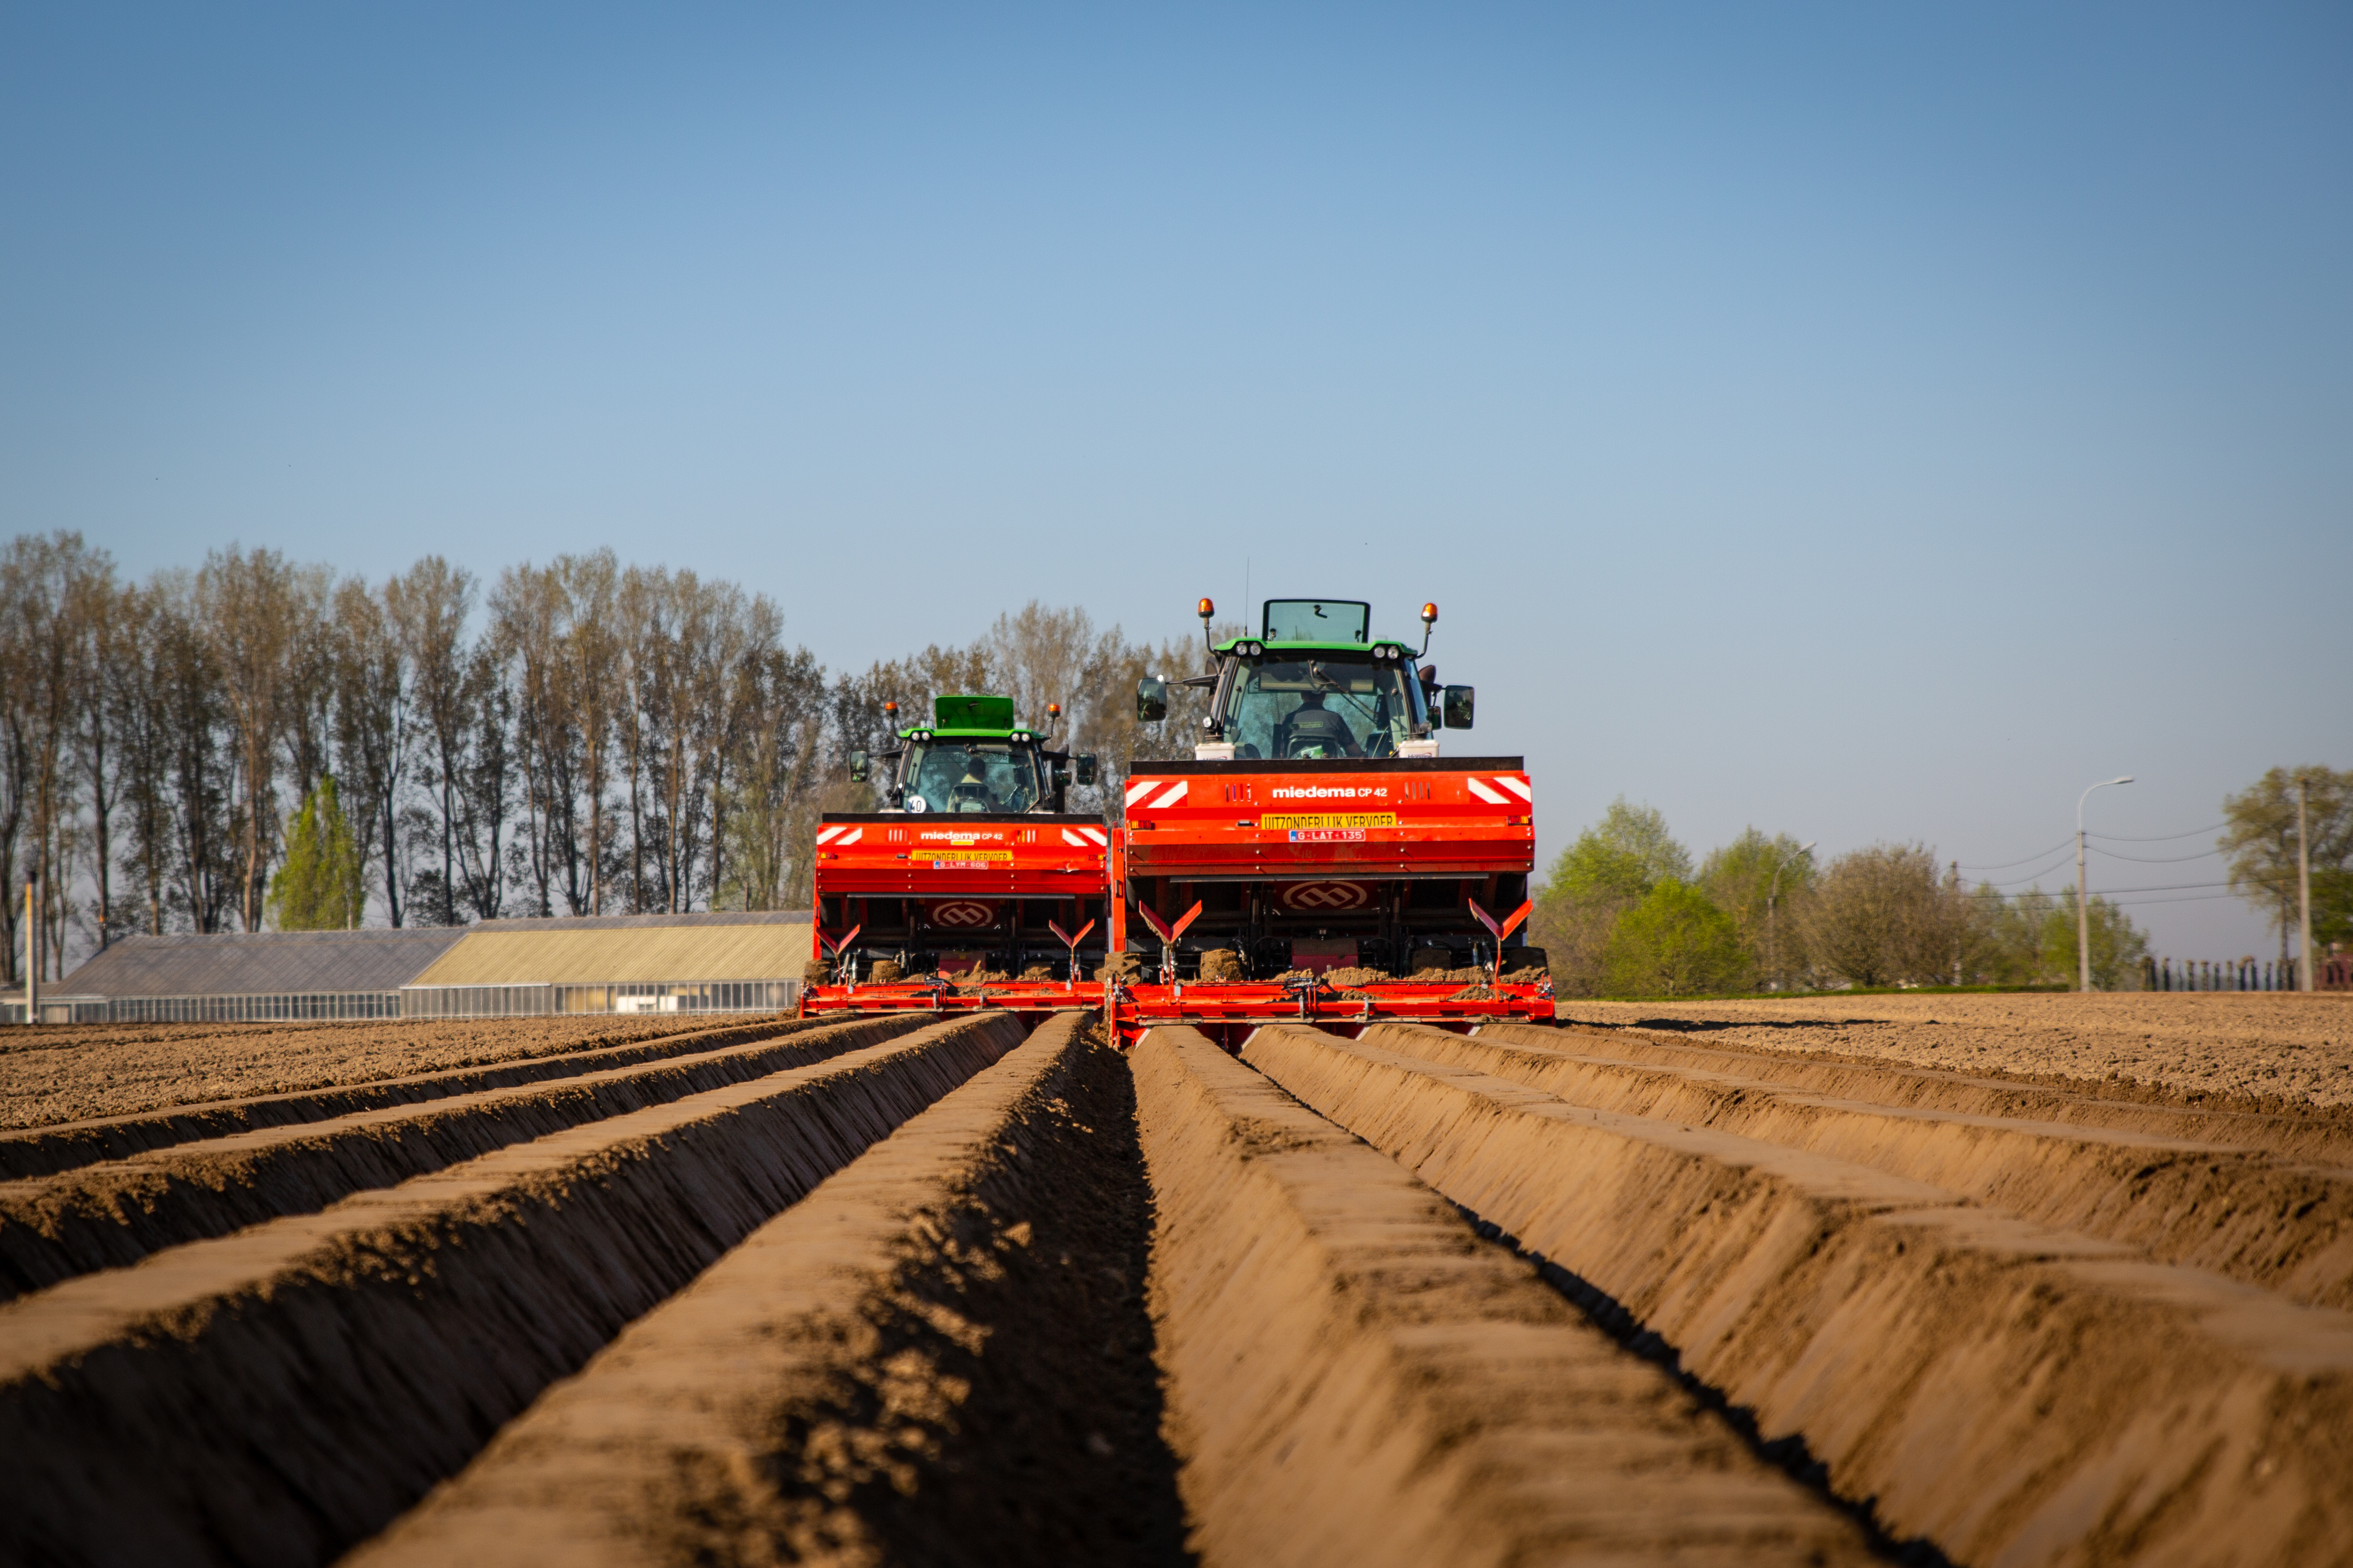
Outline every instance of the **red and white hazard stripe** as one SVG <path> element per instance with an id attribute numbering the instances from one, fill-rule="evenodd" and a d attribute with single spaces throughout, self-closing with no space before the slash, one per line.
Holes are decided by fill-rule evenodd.
<path id="1" fill-rule="evenodd" d="M 1473 776 L 1466 778 L 1466 786 L 1476 798 L 1488 804 L 1510 805 L 1514 796 L 1521 802 L 1532 804 L 1533 795 L 1531 785 L 1522 778 L 1510 775 L 1494 775 L 1491 781 Z"/>
<path id="2" fill-rule="evenodd" d="M 852 826 L 839 824 L 820 827 L 815 841 L 819 846 L 832 845 L 838 847 L 857 843 L 862 837 L 862 826 Z"/>
<path id="3" fill-rule="evenodd" d="M 1084 827 L 1075 830 L 1065 826 L 1060 830 L 1062 838 L 1066 844 L 1082 848 L 1104 847 L 1108 840 L 1101 829 Z"/>

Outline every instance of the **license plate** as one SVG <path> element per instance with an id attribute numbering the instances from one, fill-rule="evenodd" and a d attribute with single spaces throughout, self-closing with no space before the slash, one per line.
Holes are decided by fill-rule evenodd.
<path id="1" fill-rule="evenodd" d="M 1366 838 L 1365 830 L 1358 828 L 1313 828 L 1309 829 L 1291 829 L 1287 838 L 1292 842 L 1360 842 Z"/>

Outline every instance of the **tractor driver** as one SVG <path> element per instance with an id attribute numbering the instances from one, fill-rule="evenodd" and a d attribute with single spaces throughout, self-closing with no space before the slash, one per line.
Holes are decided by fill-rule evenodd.
<path id="1" fill-rule="evenodd" d="M 1278 723 L 1275 739 L 1277 754 L 1287 758 L 1311 754 L 1358 756 L 1364 755 L 1344 717 L 1324 707 L 1324 692 L 1312 689 L 1302 697 L 1301 706 Z"/>
<path id="2" fill-rule="evenodd" d="M 952 813 L 986 813 L 998 810 L 999 806 L 987 783 L 979 774 L 980 764 L 976 761 L 966 770 L 964 775 L 952 789 L 949 808 Z"/>

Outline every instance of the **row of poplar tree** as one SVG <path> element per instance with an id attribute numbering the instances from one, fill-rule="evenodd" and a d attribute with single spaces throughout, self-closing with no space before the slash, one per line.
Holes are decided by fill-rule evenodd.
<path id="1" fill-rule="evenodd" d="M 818 813 L 869 804 L 841 765 L 848 751 L 883 743 L 886 698 L 918 714 L 943 691 L 1004 691 L 1033 722 L 1052 700 L 1067 710 L 1058 739 L 1103 757 L 1106 789 L 1182 725 L 1138 726 L 1128 702 L 1098 700 L 1191 653 L 1138 644 L 1072 610 L 1029 605 L 968 647 L 937 647 L 854 673 L 830 674 L 807 648 L 784 643 L 782 613 L 768 596 L 690 572 L 625 565 L 606 551 L 511 566 L 486 582 L 435 555 L 380 583 L 234 545 L 189 568 L 128 580 L 104 551 L 66 532 L 12 539 L 0 562 L 0 972 L 20 979 L 28 883 L 46 976 L 126 933 L 464 923 L 493 917 L 793 908 L 807 900 L 808 847 Z"/>

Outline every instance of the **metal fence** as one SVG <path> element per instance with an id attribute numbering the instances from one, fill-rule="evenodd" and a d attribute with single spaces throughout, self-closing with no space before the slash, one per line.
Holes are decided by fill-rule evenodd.
<path id="1" fill-rule="evenodd" d="M 2276 963 L 2246 957 L 2221 962 L 2150 957 L 2143 959 L 2142 989 L 2156 991 L 2292 992 L 2301 989 L 2300 968 L 2295 959 Z M 2316 990 L 2353 990 L 2353 955 L 2327 955 L 2318 960 L 2314 977 Z"/>
<path id="2" fill-rule="evenodd" d="M 42 995 L 42 1023 L 254 1023 L 515 1017 L 645 1013 L 767 1013 L 789 1011 L 797 1004 L 798 981 L 773 980 L 711 983 L 413 986 L 386 991 L 133 997 Z M 26 1010 L 22 994 L 0 1001 L 0 1023 L 22 1025 Z"/>
<path id="3" fill-rule="evenodd" d="M 708 983 L 410 986 L 402 990 L 403 1016 L 413 1018 L 461 1018 L 645 1013 L 723 1013 L 788 1011 L 796 1005 L 799 986 L 797 981 L 772 980 Z"/>

